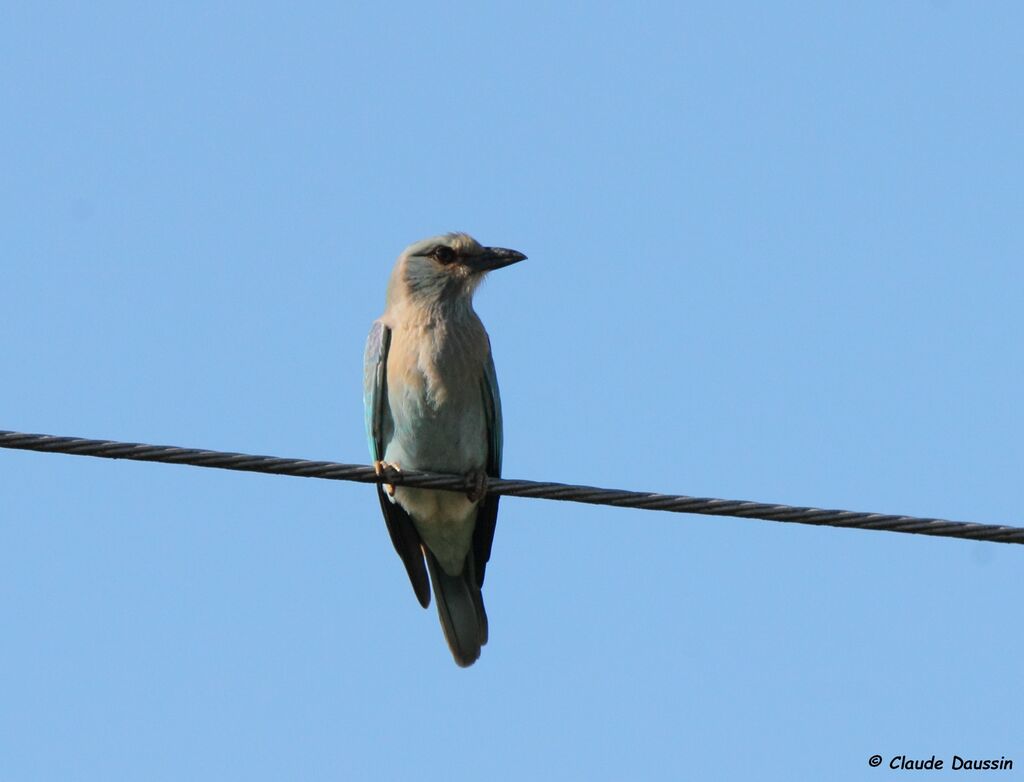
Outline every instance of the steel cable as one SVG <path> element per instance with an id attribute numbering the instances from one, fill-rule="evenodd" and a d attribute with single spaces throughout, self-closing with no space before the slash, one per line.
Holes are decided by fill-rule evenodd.
<path id="1" fill-rule="evenodd" d="M 1024 528 L 901 515 L 835 510 L 767 503 L 619 490 L 551 482 L 490 478 L 486 490 L 493 494 L 672 512 L 724 516 L 812 525 L 876 530 L 1007 543 L 1024 544 Z M 460 491 L 468 489 L 465 476 L 409 471 L 379 477 L 371 466 L 144 444 L 25 433 L 0 430 L 0 447 L 4 448 L 107 458 L 166 463 L 261 473 L 369 483 L 389 483 L 416 487 Z"/>

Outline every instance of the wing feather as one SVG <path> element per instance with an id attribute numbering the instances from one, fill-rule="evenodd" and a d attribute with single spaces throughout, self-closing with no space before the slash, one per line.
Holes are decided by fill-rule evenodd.
<path id="1" fill-rule="evenodd" d="M 376 320 L 371 329 L 367 342 L 364 360 L 364 409 L 369 449 L 374 462 L 383 459 L 386 445 L 385 438 L 390 422 L 390 414 L 387 398 L 387 361 L 391 338 L 391 330 L 381 322 Z M 411 519 L 405 511 L 389 497 L 381 484 L 377 484 L 377 492 L 382 511 L 394 548 L 402 560 L 417 598 L 424 608 L 430 604 L 430 586 L 421 546 L 422 542 Z"/>
<path id="2" fill-rule="evenodd" d="M 500 477 L 503 443 L 503 429 L 500 396 L 495 368 L 488 340 L 488 354 L 481 388 L 487 419 L 488 455 L 486 471 L 490 477 Z M 487 563 L 490 557 L 496 526 L 496 521 L 500 496 L 488 494 L 481 503 L 474 532 L 473 547 L 477 584 L 482 587 Z"/>

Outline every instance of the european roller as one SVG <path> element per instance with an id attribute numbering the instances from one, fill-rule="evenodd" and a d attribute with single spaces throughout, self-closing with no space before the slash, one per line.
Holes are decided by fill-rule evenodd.
<path id="1" fill-rule="evenodd" d="M 416 242 L 401 253 L 388 282 L 385 312 L 373 325 L 366 346 L 364 370 L 364 404 L 369 447 L 379 475 L 406 469 L 466 475 L 471 489 L 463 493 L 378 484 L 378 497 L 392 542 L 402 560 L 420 604 L 428 608 L 432 586 L 444 635 L 457 664 L 464 667 L 476 662 L 488 637 L 488 623 L 481 591 L 494 537 L 499 496 L 486 494 L 487 476 L 501 476 L 502 420 L 498 387 L 488 334 L 472 306 L 472 296 L 486 273 L 526 259 L 522 253 L 509 249 L 485 247 L 464 233 L 452 233 Z"/>

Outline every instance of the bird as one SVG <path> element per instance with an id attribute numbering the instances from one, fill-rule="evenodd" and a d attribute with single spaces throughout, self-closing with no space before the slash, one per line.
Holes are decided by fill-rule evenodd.
<path id="1" fill-rule="evenodd" d="M 364 411 L 369 448 L 377 475 L 394 479 L 403 469 L 465 475 L 468 488 L 464 493 L 377 483 L 377 493 L 391 541 L 404 565 L 418 602 L 427 609 L 432 588 L 442 630 L 455 662 L 462 668 L 474 664 L 488 639 L 488 622 L 481 591 L 495 533 L 499 497 L 486 491 L 488 477 L 500 477 L 503 440 L 501 403 L 489 337 L 472 304 L 474 292 L 489 272 L 520 262 L 527 256 L 515 250 L 483 246 L 466 233 L 450 233 L 415 242 L 400 254 L 389 279 L 384 313 L 369 330 L 364 359 Z"/>

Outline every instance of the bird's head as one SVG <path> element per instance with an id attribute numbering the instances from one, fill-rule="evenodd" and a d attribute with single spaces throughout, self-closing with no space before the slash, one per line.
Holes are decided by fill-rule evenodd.
<path id="1" fill-rule="evenodd" d="M 463 233 L 450 233 L 445 235 L 422 240 L 407 247 L 400 256 L 392 278 L 391 287 L 397 286 L 406 296 L 425 303 L 440 303 L 462 299 L 468 301 L 487 272 L 507 266 L 525 259 L 525 255 L 515 250 L 483 246 L 470 236 Z"/>

